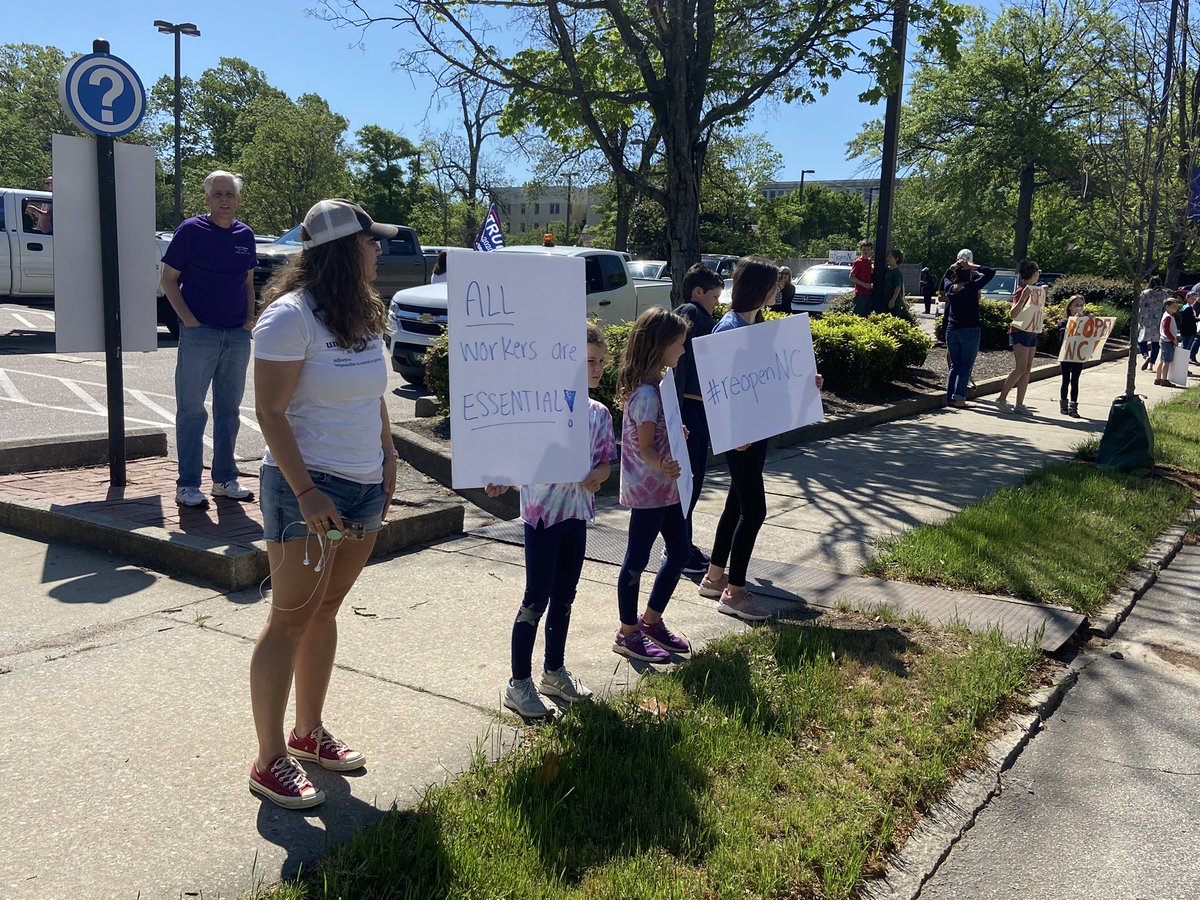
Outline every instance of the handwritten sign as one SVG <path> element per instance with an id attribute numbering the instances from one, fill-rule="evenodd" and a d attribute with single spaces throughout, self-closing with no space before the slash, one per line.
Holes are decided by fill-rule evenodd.
<path id="1" fill-rule="evenodd" d="M 681 467 L 680 476 L 676 481 L 680 502 L 685 512 L 689 506 L 693 487 L 693 476 L 686 441 L 679 402 L 674 379 L 674 370 L 669 370 L 660 385 L 660 393 L 671 455 Z"/>
<path id="2" fill-rule="evenodd" d="M 1177 387 L 1188 387 L 1189 350 L 1181 345 L 1176 345 L 1172 361 L 1169 365 L 1166 379 Z"/>
<path id="3" fill-rule="evenodd" d="M 1074 362 L 1083 362 L 1099 357 L 1107 340 L 1115 325 L 1115 317 L 1099 317 L 1077 316 L 1067 320 L 1064 338 L 1058 357 L 1059 361 Z"/>
<path id="4" fill-rule="evenodd" d="M 1012 316 L 1012 323 L 1020 330 L 1036 334 L 1041 332 L 1047 294 L 1045 286 L 1037 285 L 1026 287 L 1027 299 L 1020 312 Z"/>
<path id="5" fill-rule="evenodd" d="M 816 365 L 808 315 L 802 314 L 694 339 L 693 346 L 713 451 L 718 453 L 821 420 L 824 416 L 820 395 L 815 383 Z"/>
<path id="6" fill-rule="evenodd" d="M 452 457 L 452 483 L 455 488 L 479 487 L 488 484 L 539 484 L 581 481 L 591 468 L 586 365 L 586 307 L 583 259 L 536 253 L 486 253 L 450 249 L 447 260 L 447 284 Z"/>

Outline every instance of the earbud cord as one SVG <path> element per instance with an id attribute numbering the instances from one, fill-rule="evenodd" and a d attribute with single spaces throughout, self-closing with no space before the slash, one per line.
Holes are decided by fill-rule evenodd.
<path id="1" fill-rule="evenodd" d="M 259 589 L 260 599 L 274 609 L 284 612 L 298 611 L 306 606 L 312 600 L 321 584 L 322 579 L 318 578 L 307 599 L 300 605 L 293 607 L 280 607 L 267 599 L 264 589 L 267 580 L 271 579 L 282 566 L 286 558 L 286 535 L 289 529 L 296 525 L 305 526 L 304 521 L 297 521 L 288 524 L 283 530 L 280 540 L 283 551 L 279 565 L 269 571 L 268 575 L 260 582 Z M 326 556 L 327 544 L 320 535 L 316 535 L 320 548 L 320 556 L 314 569 L 314 573 L 321 573 L 327 560 Z M 336 542 L 331 540 L 328 546 L 328 562 L 332 562 L 336 549 Z M 306 534 L 305 539 L 305 566 L 308 562 L 309 539 L 314 535 Z"/>

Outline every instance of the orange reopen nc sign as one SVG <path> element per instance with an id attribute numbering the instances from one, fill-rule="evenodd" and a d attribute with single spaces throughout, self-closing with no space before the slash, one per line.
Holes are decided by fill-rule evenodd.
<path id="1" fill-rule="evenodd" d="M 1115 317 L 1078 316 L 1067 320 L 1064 339 L 1058 357 L 1059 361 L 1072 362 L 1085 362 L 1099 356 L 1115 324 Z"/>

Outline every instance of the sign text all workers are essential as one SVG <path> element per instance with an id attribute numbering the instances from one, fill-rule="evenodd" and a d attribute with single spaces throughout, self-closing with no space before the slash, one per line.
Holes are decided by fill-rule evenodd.
<path id="1" fill-rule="evenodd" d="M 450 250 L 447 259 L 448 319 L 452 447 L 452 481 L 455 488 L 479 487 L 488 484 L 524 484 L 582 481 L 591 468 L 586 363 L 586 303 L 583 259 L 536 253 L 489 253 Z"/>
<path id="2" fill-rule="evenodd" d="M 815 384 L 816 366 L 808 315 L 802 314 L 697 338 L 692 342 L 714 454 L 822 420 L 824 416 L 819 391 Z"/>
<path id="3" fill-rule="evenodd" d="M 1058 357 L 1059 361 L 1072 362 L 1085 362 L 1094 358 L 1099 358 L 1105 344 L 1115 325 L 1115 317 L 1078 316 L 1067 319 L 1063 340 Z"/>

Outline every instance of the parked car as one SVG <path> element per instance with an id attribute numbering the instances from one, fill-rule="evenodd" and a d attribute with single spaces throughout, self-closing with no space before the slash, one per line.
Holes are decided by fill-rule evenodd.
<path id="1" fill-rule="evenodd" d="M 631 279 L 623 253 L 599 248 L 571 247 L 546 248 L 533 245 L 504 247 L 492 252 L 503 253 L 539 253 L 583 258 L 585 262 L 585 284 L 588 318 L 598 318 L 605 326 L 635 319 L 642 311 L 652 306 L 671 307 L 671 283 Z M 447 283 L 438 283 L 400 290 L 393 294 L 389 308 L 388 332 L 385 337 L 393 370 L 412 385 L 424 384 L 424 352 L 447 325 Z"/>
<path id="2" fill-rule="evenodd" d="M 1007 269 L 997 269 L 994 278 L 980 291 L 980 299 L 1010 303 L 1014 297 L 1019 281 L 1019 277 L 1015 270 Z M 938 301 L 935 309 L 936 315 L 942 315 L 945 311 L 945 301 Z"/>
<path id="3" fill-rule="evenodd" d="M 792 301 L 792 313 L 806 312 L 810 314 L 819 314 L 826 311 L 831 300 L 854 290 L 850 277 L 851 267 L 847 265 L 829 264 L 819 264 L 809 268 L 792 280 L 796 291 Z"/>
<path id="4" fill-rule="evenodd" d="M 50 192 L 0 188 L 0 298 L 54 297 L 54 242 L 53 227 L 46 233 L 36 229 L 37 219 L 29 214 L 29 205 L 42 206 L 54 197 Z M 161 288 L 162 257 L 171 236 L 169 232 L 155 233 L 157 268 L 156 290 L 158 323 L 166 326 L 172 335 L 178 336 L 179 321 Z"/>
<path id="5" fill-rule="evenodd" d="M 626 264 L 630 277 L 635 278 L 657 280 L 669 277 L 669 266 L 667 262 L 659 260 L 636 260 Z"/>
<path id="6" fill-rule="evenodd" d="M 700 258 L 703 263 L 723 278 L 731 277 L 740 257 L 728 255 L 710 254 L 705 254 Z"/>
<path id="7" fill-rule="evenodd" d="M 415 229 L 399 225 L 400 233 L 394 238 L 380 241 L 381 253 L 378 259 L 377 277 L 373 284 L 382 297 L 387 298 L 397 290 L 428 283 L 436 258 L 436 250 L 433 256 L 427 256 L 423 250 Z M 296 225 L 271 244 L 258 246 L 254 282 L 256 295 L 260 295 L 263 288 L 275 270 L 286 263 L 289 258 L 301 250 L 300 225 Z"/>

